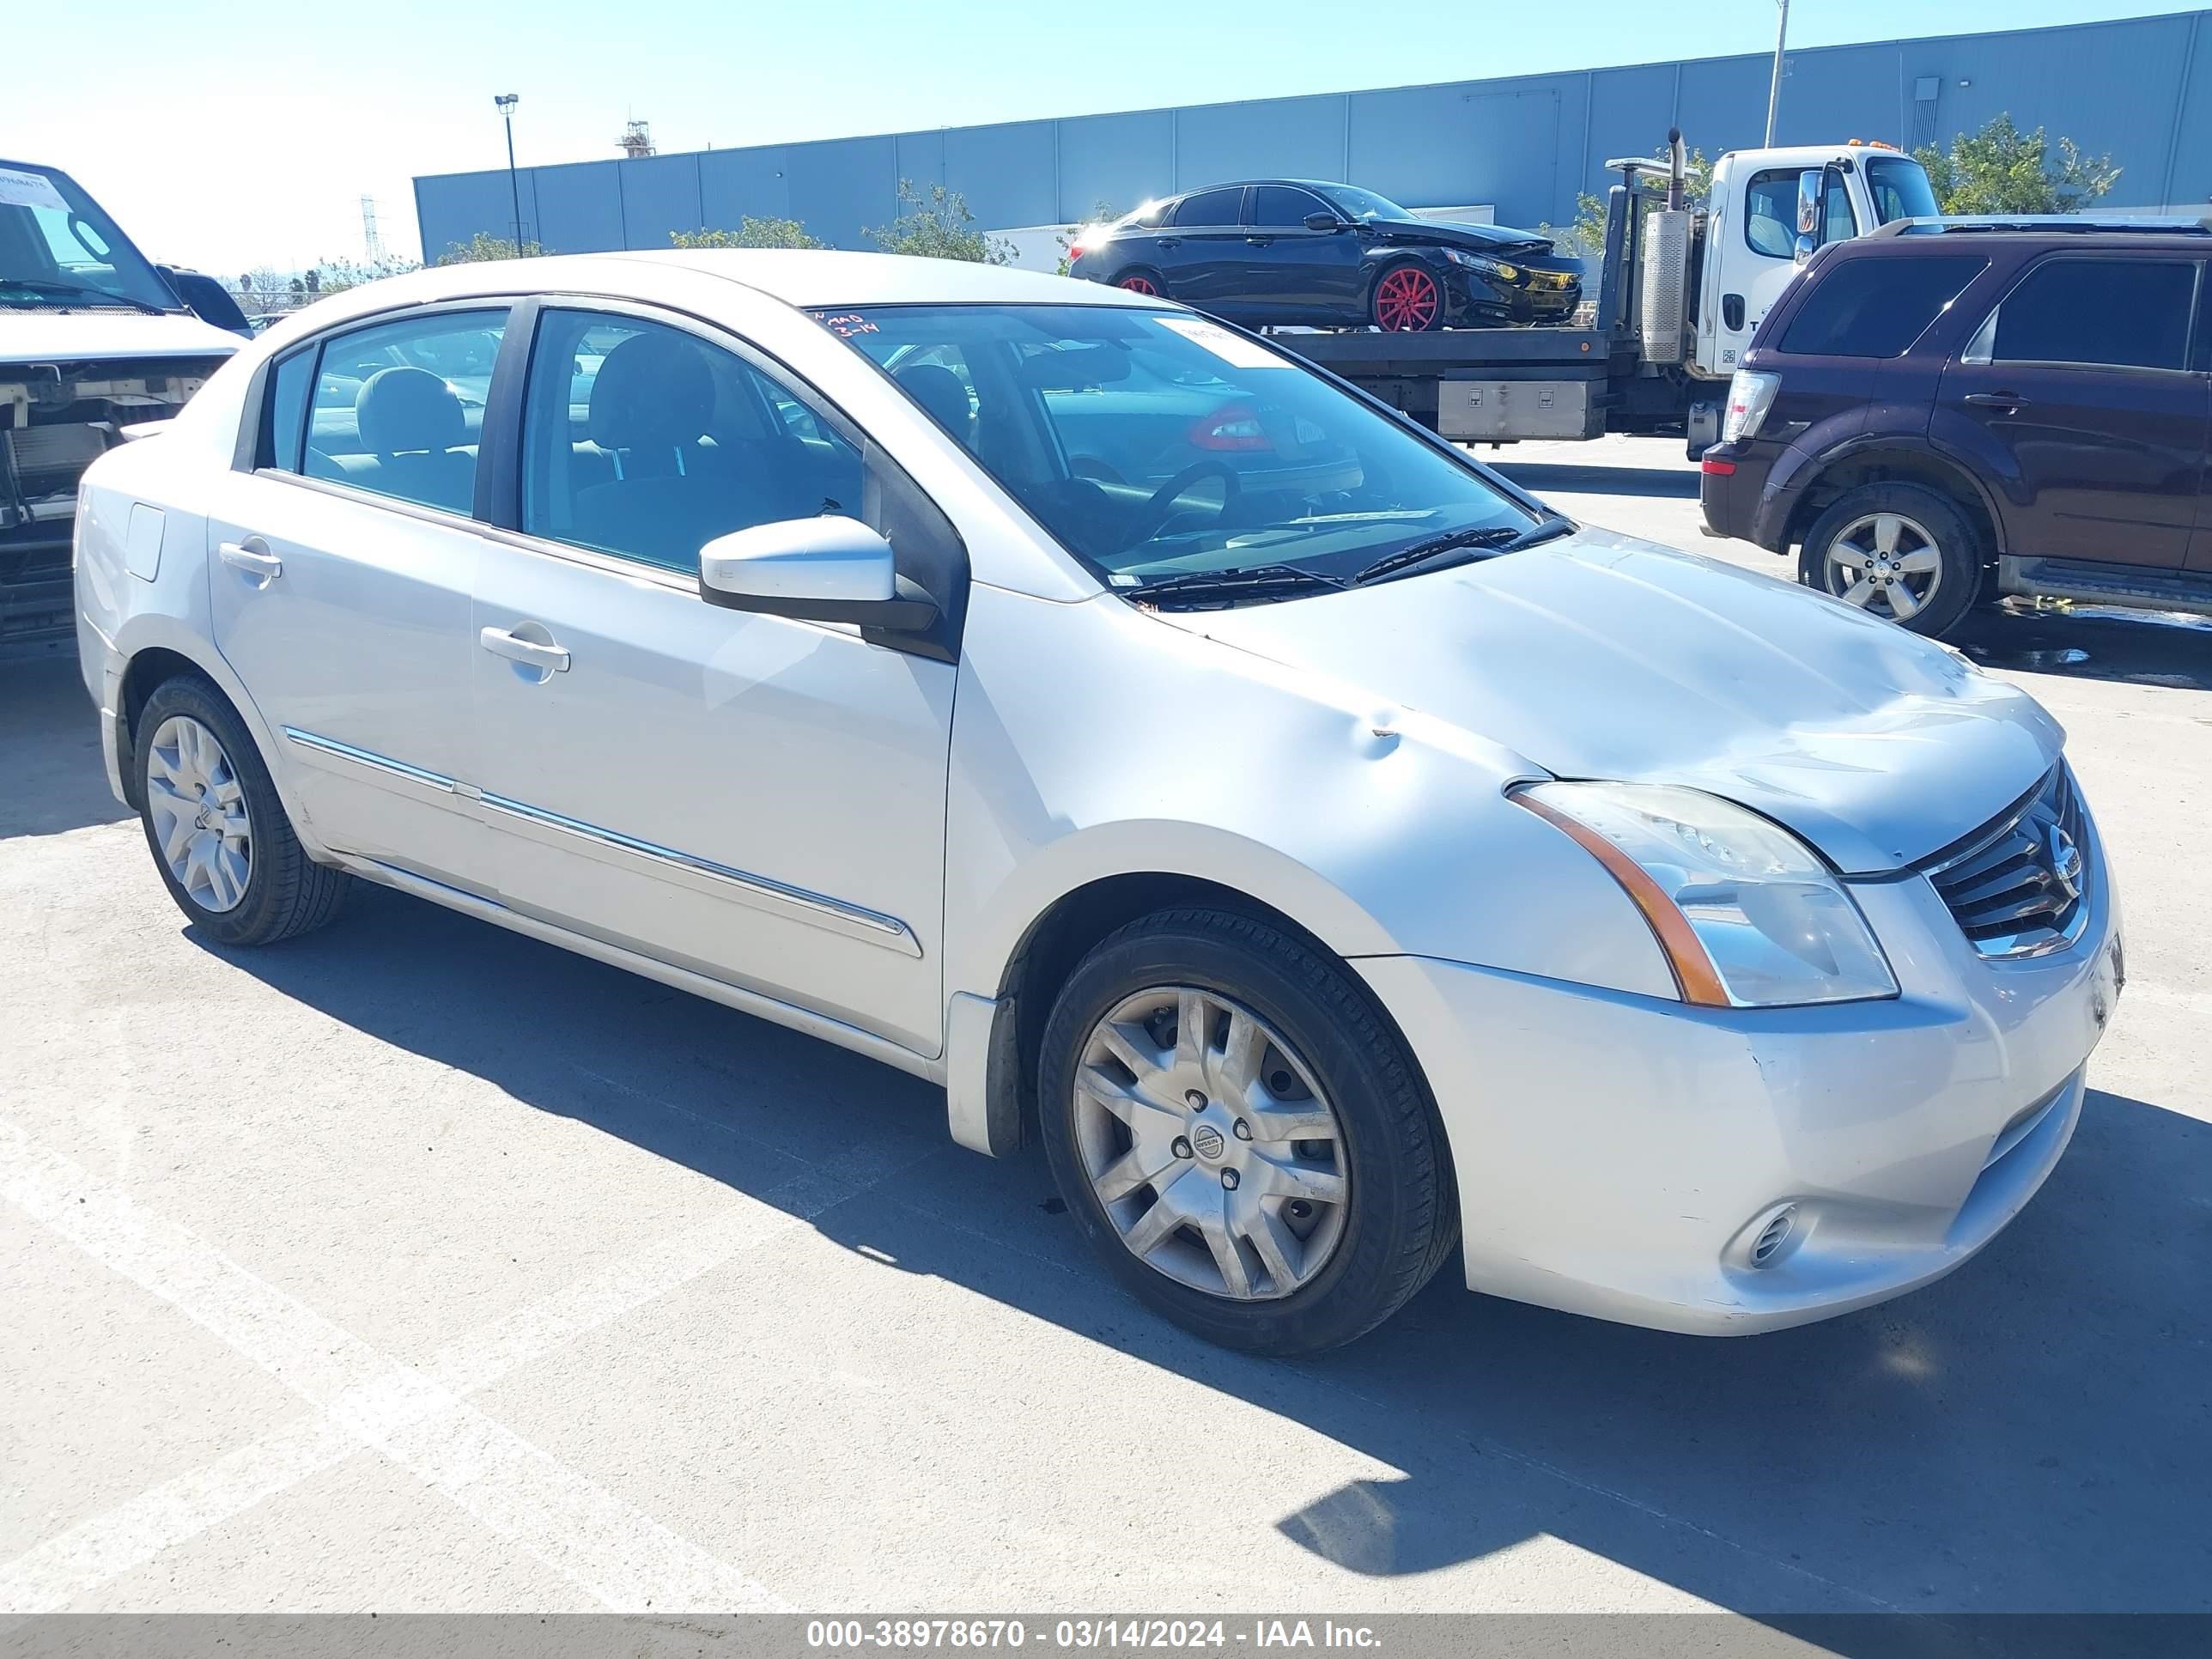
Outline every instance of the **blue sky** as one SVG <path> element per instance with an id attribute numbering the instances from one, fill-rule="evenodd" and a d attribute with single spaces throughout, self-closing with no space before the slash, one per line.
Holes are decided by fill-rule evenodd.
<path id="1" fill-rule="evenodd" d="M 1715 0 L 1662 11 L 1644 0 L 1588 0 L 1571 8 L 1480 0 L 1395 0 L 1386 7 L 1321 0 L 1060 4 L 998 0 L 927 5 L 869 0 L 735 4 L 727 0 L 333 0 L 284 9 L 222 0 L 38 0 L 9 9 L 0 155 L 64 167 L 94 192 L 149 254 L 227 272 L 360 252 L 360 196 L 374 195 L 387 244 L 416 253 L 412 176 L 504 164 L 494 93 L 520 93 L 515 143 L 524 166 L 610 156 L 626 119 L 647 118 L 660 148 L 673 150 L 1771 50 L 1773 0 Z M 2091 21 L 2193 7 L 2057 0 L 1793 0 L 1791 43 L 1804 46 Z"/>

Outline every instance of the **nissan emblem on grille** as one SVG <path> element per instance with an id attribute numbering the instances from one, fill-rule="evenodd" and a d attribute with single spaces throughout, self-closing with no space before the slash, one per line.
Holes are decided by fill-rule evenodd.
<path id="1" fill-rule="evenodd" d="M 1990 957 L 2031 956 L 2061 948 L 2076 937 L 2084 916 L 2087 872 L 2082 843 L 2087 830 L 2070 777 L 2063 764 L 2053 768 L 2033 793 L 1972 836 L 1923 867 L 1976 951 Z"/>

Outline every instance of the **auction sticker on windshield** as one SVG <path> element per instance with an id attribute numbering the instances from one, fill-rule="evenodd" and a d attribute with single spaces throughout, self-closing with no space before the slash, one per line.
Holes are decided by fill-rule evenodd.
<path id="1" fill-rule="evenodd" d="M 68 204 L 46 175 L 32 172 L 0 167 L 0 205 L 21 206 L 68 211 Z"/>
<path id="2" fill-rule="evenodd" d="M 1161 325 L 1212 353 L 1233 367 L 1243 368 L 1285 368 L 1292 367 L 1286 360 L 1270 350 L 1216 324 L 1195 318 L 1163 317 L 1157 319 Z"/>

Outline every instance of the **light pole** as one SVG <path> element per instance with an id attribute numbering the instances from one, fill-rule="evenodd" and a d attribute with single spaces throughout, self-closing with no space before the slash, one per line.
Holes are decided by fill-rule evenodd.
<path id="1" fill-rule="evenodd" d="M 1771 72 L 1765 141 L 1765 147 L 1772 148 L 1776 142 L 1780 86 L 1784 70 L 1784 58 L 1790 0 L 1778 0 L 1779 21 Z"/>
<path id="2" fill-rule="evenodd" d="M 513 114 L 519 100 L 519 94 L 495 94 L 495 102 L 503 118 L 505 125 L 513 216 L 513 246 L 516 257 L 520 257 L 523 250 L 522 221 L 520 210 L 519 183 L 515 163 L 512 125 Z"/>

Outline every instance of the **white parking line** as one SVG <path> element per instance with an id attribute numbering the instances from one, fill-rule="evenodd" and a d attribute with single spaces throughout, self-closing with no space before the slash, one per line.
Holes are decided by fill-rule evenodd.
<path id="1" fill-rule="evenodd" d="M 478 1336 L 447 1347 L 421 1370 L 395 1363 L 181 1227 L 156 1216 L 68 1159 L 35 1148 L 18 1126 L 0 1119 L 0 1194 L 88 1255 L 173 1305 L 321 1410 L 62 1534 L 0 1568 L 0 1610 L 17 1614 L 49 1611 L 369 1445 L 381 1450 L 488 1525 L 612 1607 L 626 1610 L 759 1610 L 784 1605 L 769 1591 L 516 1435 L 461 1398 L 568 1340 L 775 1237 L 892 1171 L 890 1154 L 867 1149 L 798 1177 L 783 1207 L 746 1208 L 703 1231 L 660 1242 L 634 1260 L 516 1312 Z"/>

